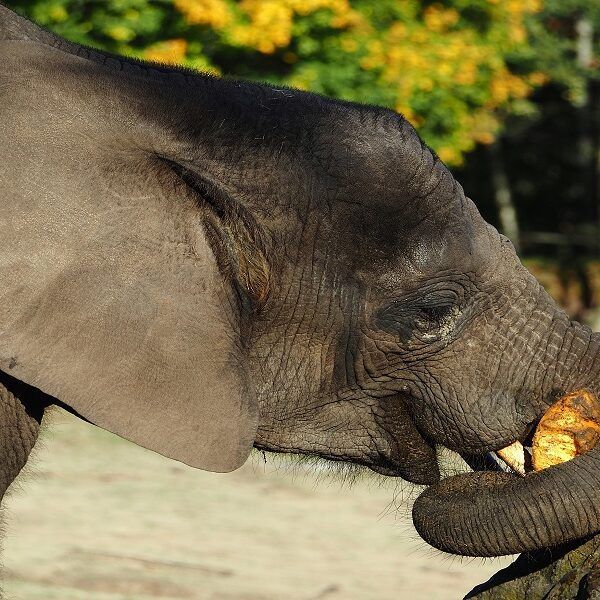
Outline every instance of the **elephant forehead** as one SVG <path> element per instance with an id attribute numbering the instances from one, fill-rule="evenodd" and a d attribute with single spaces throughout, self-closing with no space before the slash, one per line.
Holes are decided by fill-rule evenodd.
<path id="1" fill-rule="evenodd" d="M 397 251 L 392 255 L 381 256 L 379 260 L 368 261 L 363 260 L 358 269 L 360 279 L 366 283 L 368 287 L 379 289 L 385 297 L 395 296 L 402 292 L 417 289 L 426 282 L 442 278 L 456 279 L 465 276 L 475 284 L 487 278 L 491 268 L 501 271 L 500 257 L 493 253 L 493 238 L 498 235 L 481 218 L 481 224 L 466 224 L 455 226 L 448 224 L 446 228 L 440 228 L 436 234 L 419 232 L 403 242 Z M 367 252 L 363 243 L 363 255 Z"/>
<path id="2" fill-rule="evenodd" d="M 446 269 L 455 269 L 463 271 L 480 270 L 492 258 L 491 240 L 496 232 L 482 218 L 472 202 L 464 197 L 442 207 L 430 208 L 421 206 L 414 212 L 399 210 L 392 206 L 348 206 L 340 208 L 335 216 L 338 242 L 343 258 L 350 257 L 362 269 L 369 271 L 373 269 L 398 269 L 404 272 L 411 271 L 427 274 Z"/>
<path id="3" fill-rule="evenodd" d="M 491 258 L 490 228 L 476 210 L 468 214 L 461 210 L 456 213 L 448 213 L 444 219 L 433 219 L 416 230 L 410 244 L 407 249 L 411 262 L 419 269 L 425 272 L 458 267 L 464 271 L 478 271 L 485 267 Z"/>

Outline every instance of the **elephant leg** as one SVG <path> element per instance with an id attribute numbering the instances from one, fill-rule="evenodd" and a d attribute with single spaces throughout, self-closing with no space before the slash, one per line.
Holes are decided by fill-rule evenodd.
<path id="1" fill-rule="evenodd" d="M 50 398 L 38 390 L 0 372 L 0 501 L 9 486 L 17 476 L 25 464 L 38 436 L 40 426 L 44 411 L 50 402 Z"/>

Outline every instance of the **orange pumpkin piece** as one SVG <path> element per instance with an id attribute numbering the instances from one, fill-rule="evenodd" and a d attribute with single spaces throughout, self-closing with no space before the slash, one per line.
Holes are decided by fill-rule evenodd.
<path id="1" fill-rule="evenodd" d="M 538 471 L 567 461 L 594 448 L 600 441 L 600 402 L 596 396 L 588 390 L 582 389 L 566 395 L 561 398 L 550 407 L 544 415 L 537 427 L 533 438 L 532 449 L 532 463 L 534 470 Z"/>

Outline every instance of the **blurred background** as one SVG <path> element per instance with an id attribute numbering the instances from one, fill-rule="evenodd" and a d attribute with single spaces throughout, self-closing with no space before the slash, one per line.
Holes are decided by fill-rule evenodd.
<path id="1" fill-rule="evenodd" d="M 596 0 L 48 0 L 3 0 L 7 5 L 68 39 L 119 53 L 225 75 L 289 85 L 343 99 L 387 106 L 404 114 L 452 170 L 486 218 L 513 240 L 525 263 L 571 315 L 600 329 L 600 2 Z M 47 430 L 36 460 L 10 502 L 5 559 L 10 597 L 75 599 L 220 598 L 264 600 L 273 598 L 378 599 L 458 598 L 505 563 L 451 560 L 423 547 L 409 524 L 411 488 L 370 476 L 360 477 L 352 488 L 319 473 L 321 467 L 292 466 L 260 456 L 236 474 L 215 476 L 185 468 L 59 413 Z"/>

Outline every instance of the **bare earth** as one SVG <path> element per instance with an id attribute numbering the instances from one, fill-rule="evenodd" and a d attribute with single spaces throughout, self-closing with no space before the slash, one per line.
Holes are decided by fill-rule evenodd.
<path id="1" fill-rule="evenodd" d="M 4 590 L 10 600 L 149 600 L 158 599 L 265 600 L 402 600 L 445 600 L 458 598 L 511 561 L 458 560 L 432 550 L 418 539 L 408 517 L 410 502 L 418 489 L 373 475 L 361 477 L 351 485 L 319 466 L 295 465 L 257 454 L 242 469 L 230 474 L 212 474 L 195 470 L 135 446 L 57 410 L 51 416 L 29 467 L 13 486 L 4 511 Z"/>

